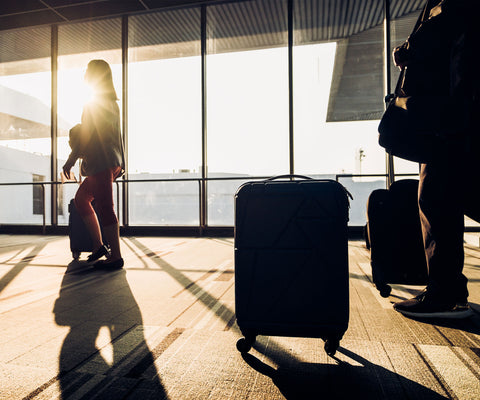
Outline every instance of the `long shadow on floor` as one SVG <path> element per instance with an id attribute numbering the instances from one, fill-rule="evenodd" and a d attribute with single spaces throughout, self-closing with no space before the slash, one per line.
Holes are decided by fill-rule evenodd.
<path id="1" fill-rule="evenodd" d="M 290 400 L 303 399 L 349 399 L 355 398 L 368 399 L 404 399 L 408 398 L 437 399 L 445 399 L 446 397 L 416 382 L 401 376 L 371 362 L 357 354 L 340 347 L 338 351 L 352 360 L 352 364 L 336 359 L 338 364 L 322 364 L 301 362 L 285 352 L 277 349 L 273 354 L 269 352 L 267 357 L 279 366 L 275 369 L 248 353 L 242 354 L 242 358 L 253 368 L 260 373 L 269 377 L 286 399 Z M 260 351 L 260 347 L 254 346 Z"/>
<path id="2" fill-rule="evenodd" d="M 56 324 L 63 326 L 70 326 L 70 330 L 63 343 L 59 357 L 59 372 L 58 379 L 62 398 L 66 399 L 73 394 L 77 397 L 93 399 L 98 398 L 124 399 L 130 397 L 140 399 L 169 399 L 155 368 L 153 355 L 146 342 L 141 312 L 129 286 L 124 270 L 111 272 L 94 270 L 78 262 L 71 262 L 64 276 L 59 296 L 55 303 L 54 311 Z"/>
<path id="3" fill-rule="evenodd" d="M 46 245 L 46 243 L 39 243 L 32 248 L 27 255 L 26 255 L 3 276 L 0 280 L 0 293 L 22 272 L 38 255 L 41 251 Z M 8 262 L 12 260 L 11 259 L 6 261 Z M 17 255 L 18 255 L 22 252 L 20 251 Z"/>

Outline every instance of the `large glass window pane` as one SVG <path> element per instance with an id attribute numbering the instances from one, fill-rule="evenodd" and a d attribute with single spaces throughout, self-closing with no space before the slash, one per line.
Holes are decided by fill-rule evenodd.
<path id="1" fill-rule="evenodd" d="M 71 150 L 68 143 L 68 137 L 69 129 L 81 121 L 81 117 L 84 104 L 89 100 L 89 92 L 84 80 L 84 76 L 88 62 L 94 59 L 102 59 L 109 63 L 112 70 L 114 84 L 117 94 L 120 99 L 119 104 L 121 110 L 122 80 L 121 33 L 121 19 L 110 19 L 100 21 L 63 25 L 58 28 L 58 139 L 57 143 L 58 155 L 58 166 L 60 171 Z M 74 197 L 78 184 L 65 184 L 59 187 L 58 206 L 58 225 L 68 224 L 68 203 Z M 78 161 L 73 170 L 74 174 L 79 178 Z"/>
<path id="2" fill-rule="evenodd" d="M 293 84 L 295 172 L 309 176 L 333 178 L 339 174 L 386 174 L 385 152 L 378 144 L 378 123 L 383 111 L 383 1 L 313 0 L 294 0 L 294 13 Z M 350 225 L 361 225 L 365 223 L 366 200 L 373 189 L 385 186 L 385 179 L 381 176 L 372 178 L 356 177 L 341 180 L 354 195 L 350 212 Z"/>
<path id="3" fill-rule="evenodd" d="M 208 7 L 207 14 L 207 118 L 208 177 L 223 177 L 243 175 L 275 175 L 289 173 L 289 127 L 287 1 L 277 0 L 260 0 L 253 2 L 243 2 Z M 233 210 L 233 196 L 237 185 L 230 181 L 224 182 L 216 181 L 208 184 L 208 225 L 233 225 L 232 212 L 225 214 L 225 209 Z"/>
<path id="4" fill-rule="evenodd" d="M 128 152 L 129 180 L 160 179 L 193 179 L 193 182 L 170 184 L 129 184 L 129 225 L 159 225 L 198 224 L 199 197 L 197 178 L 201 175 L 202 151 L 202 123 L 200 17 L 200 9 L 194 8 L 186 10 L 175 10 L 129 17 L 128 113 Z M 146 195 L 153 206 L 145 208 L 144 201 Z M 166 190 L 172 190 L 168 196 Z"/>
<path id="5" fill-rule="evenodd" d="M 35 182 L 50 181 L 51 129 L 51 50 L 50 27 L 0 32 L 0 182 Z M 43 191 L 41 186 L 26 185 L 22 186 L 0 186 L 0 223 L 13 224 L 39 224 L 43 222 Z M 46 205 L 50 200 L 50 186 L 45 185 Z M 50 218 L 50 207 L 45 206 L 47 222 Z"/>
<path id="6" fill-rule="evenodd" d="M 195 180 L 176 181 L 174 176 L 167 177 L 163 175 L 160 179 L 166 179 L 160 182 L 149 182 L 136 181 L 129 184 L 129 218 L 135 225 L 146 226 L 199 226 L 199 212 L 200 208 L 199 203 L 199 183 Z"/>

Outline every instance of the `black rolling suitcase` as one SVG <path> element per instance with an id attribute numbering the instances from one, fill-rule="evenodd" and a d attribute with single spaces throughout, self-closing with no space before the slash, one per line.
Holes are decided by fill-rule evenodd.
<path id="1" fill-rule="evenodd" d="M 70 247 L 72 254 L 73 259 L 77 260 L 82 252 L 93 252 L 93 246 L 91 237 L 84 223 L 75 206 L 73 198 L 68 205 L 69 217 L 69 231 Z"/>
<path id="2" fill-rule="evenodd" d="M 330 180 L 291 180 L 304 177 L 287 175 L 264 181 L 246 183 L 239 188 L 235 196 L 235 302 L 237 323 L 244 337 L 237 342 L 237 349 L 241 352 L 248 352 L 253 344 L 257 335 L 285 336 L 322 338 L 325 342 L 325 349 L 330 356 L 334 354 L 348 326 L 349 313 L 348 246 L 347 228 L 349 204 L 349 194 L 340 183 Z"/>
<path id="3" fill-rule="evenodd" d="M 392 288 L 387 283 L 398 284 L 423 285 L 427 283 L 427 268 L 420 223 L 418 205 L 418 180 L 412 179 L 405 179 L 393 182 L 389 189 L 377 189 L 370 194 L 367 204 L 367 240 L 370 245 L 372 273 L 373 282 L 383 297 L 389 297 Z"/>

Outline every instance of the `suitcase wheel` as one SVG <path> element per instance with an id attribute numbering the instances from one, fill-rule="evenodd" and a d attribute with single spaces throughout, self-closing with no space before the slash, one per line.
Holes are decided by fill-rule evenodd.
<path id="1" fill-rule="evenodd" d="M 72 250 L 72 256 L 74 260 L 78 260 L 80 256 L 80 254 L 81 252 L 77 250 Z"/>
<path id="2" fill-rule="evenodd" d="M 255 342 L 255 336 L 246 336 L 245 338 L 241 338 L 237 341 L 236 346 L 237 350 L 242 353 L 247 353 L 251 348 Z"/>
<path id="3" fill-rule="evenodd" d="M 377 284 L 375 285 L 380 294 L 383 298 L 387 298 L 390 296 L 392 289 L 388 284 Z"/>
<path id="4" fill-rule="evenodd" d="M 327 339 L 325 342 L 324 347 L 326 354 L 332 357 L 334 356 L 338 348 L 340 343 L 338 339 Z"/>

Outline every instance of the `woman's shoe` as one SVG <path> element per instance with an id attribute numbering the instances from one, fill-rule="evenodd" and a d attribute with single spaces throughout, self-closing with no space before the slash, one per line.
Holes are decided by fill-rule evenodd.
<path id="1" fill-rule="evenodd" d="M 94 265 L 96 268 L 108 270 L 114 270 L 123 268 L 124 264 L 124 262 L 123 258 L 119 258 L 119 259 L 111 261 L 105 260 L 101 260 L 95 263 Z"/>
<path id="2" fill-rule="evenodd" d="M 109 255 L 109 251 L 105 245 L 103 245 L 100 247 L 87 258 L 87 262 L 89 262 L 90 263 L 95 261 L 104 256 L 105 256 Z"/>

